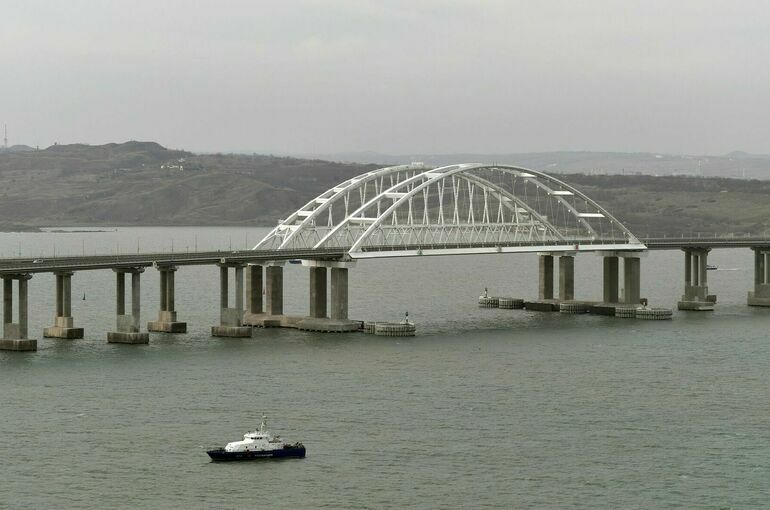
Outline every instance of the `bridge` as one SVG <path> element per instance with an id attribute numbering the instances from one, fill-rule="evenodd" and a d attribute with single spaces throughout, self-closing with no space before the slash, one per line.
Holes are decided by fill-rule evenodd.
<path id="1" fill-rule="evenodd" d="M 712 248 L 751 248 L 755 253 L 754 292 L 749 292 L 748 305 L 770 306 L 770 238 L 639 238 L 601 206 L 580 191 L 553 176 L 534 170 L 510 165 L 463 164 L 432 168 L 416 163 L 383 168 L 353 177 L 326 191 L 277 224 L 252 250 L 0 259 L 0 276 L 3 280 L 4 326 L 0 349 L 36 350 L 36 340 L 28 338 L 27 285 L 33 274 L 47 272 L 56 274 L 56 308 L 54 325 L 45 329 L 44 337 L 83 338 L 83 328 L 75 328 L 71 310 L 71 277 L 78 271 L 111 269 L 116 274 L 116 330 L 107 334 L 109 343 L 148 343 L 149 332 L 186 333 L 186 323 L 176 319 L 174 274 L 181 265 L 216 265 L 220 267 L 220 324 L 212 326 L 212 336 L 251 336 L 253 327 L 290 327 L 318 331 L 352 331 L 360 329 L 361 322 L 348 319 L 348 272 L 360 260 L 377 258 L 515 253 L 536 253 L 539 259 L 538 298 L 529 303 L 532 309 L 557 310 L 560 303 L 574 303 L 574 261 L 577 254 L 590 251 L 603 257 L 603 297 L 597 309 L 613 310 L 616 305 L 635 306 L 640 303 L 640 258 L 648 250 L 676 249 L 685 252 L 684 293 L 678 307 L 682 310 L 713 310 L 716 296 L 709 294 L 707 283 L 707 255 Z M 283 314 L 283 266 L 287 260 L 300 261 L 309 271 L 309 316 L 290 316 Z M 143 332 L 140 323 L 140 275 L 149 267 L 157 268 L 160 279 L 159 315 Z M 17 281 L 18 319 L 13 322 L 13 281 Z M 126 311 L 126 274 L 131 278 L 131 311 Z M 554 262 L 558 257 L 558 294 L 554 293 Z M 234 281 L 234 303 L 231 307 L 229 284 Z M 327 280 L 330 284 L 331 303 L 327 303 Z M 621 259 L 623 292 L 619 294 Z"/>

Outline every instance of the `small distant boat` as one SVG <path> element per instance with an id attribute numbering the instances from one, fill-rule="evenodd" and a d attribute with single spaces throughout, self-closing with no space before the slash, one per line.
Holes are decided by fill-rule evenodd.
<path id="1" fill-rule="evenodd" d="M 273 436 L 266 429 L 266 417 L 263 415 L 261 424 L 256 431 L 246 433 L 241 441 L 230 442 L 223 448 L 208 450 L 207 453 L 213 461 L 230 461 L 251 460 L 267 458 L 304 458 L 306 454 L 305 446 L 300 442 L 289 444 L 282 441 L 279 436 Z"/>
<path id="2" fill-rule="evenodd" d="M 706 266 L 706 270 L 716 270 L 719 268 L 715 265 L 707 264 Z"/>

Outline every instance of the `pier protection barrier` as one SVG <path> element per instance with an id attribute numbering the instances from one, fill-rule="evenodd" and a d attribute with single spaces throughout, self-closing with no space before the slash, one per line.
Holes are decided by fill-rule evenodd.
<path id="1" fill-rule="evenodd" d="M 615 316 L 615 310 L 618 305 L 611 303 L 598 303 L 589 307 L 589 313 L 595 315 L 611 316 Z"/>
<path id="2" fill-rule="evenodd" d="M 484 308 L 499 308 L 499 297 L 484 296 L 480 296 L 478 300 L 479 307 Z"/>
<path id="3" fill-rule="evenodd" d="M 636 318 L 636 312 L 640 305 L 619 305 L 614 308 L 614 316 L 620 318 Z"/>
<path id="4" fill-rule="evenodd" d="M 635 310 L 635 318 L 645 320 L 671 320 L 673 316 L 673 310 L 666 308 L 654 308 L 642 307 Z"/>
<path id="5" fill-rule="evenodd" d="M 571 301 L 559 303 L 559 312 L 567 314 L 579 314 L 588 313 L 592 303 L 585 302 Z"/>
<path id="6" fill-rule="evenodd" d="M 303 318 L 296 323 L 296 328 L 303 331 L 307 331 L 331 333 L 353 332 L 362 330 L 363 325 L 362 321 L 357 321 L 345 319 L 317 318 L 309 317 L 311 318 Z"/>
<path id="7" fill-rule="evenodd" d="M 556 300 L 550 299 L 552 300 L 540 300 L 524 301 L 524 308 L 531 311 L 551 312 L 555 312 L 559 311 L 560 307 L 559 302 Z"/>
<path id="8" fill-rule="evenodd" d="M 416 328 L 414 323 L 408 322 L 395 323 L 389 322 L 376 322 L 374 328 L 374 334 L 378 336 L 403 337 L 408 336 L 415 336 L 416 332 Z"/>
<path id="9" fill-rule="evenodd" d="M 505 297 L 499 297 L 498 307 L 502 309 L 524 309 L 524 300 L 519 298 Z"/>

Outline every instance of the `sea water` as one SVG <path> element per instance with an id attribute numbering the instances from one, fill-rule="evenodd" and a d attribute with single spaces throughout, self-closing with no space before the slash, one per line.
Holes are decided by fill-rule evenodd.
<path id="1" fill-rule="evenodd" d="M 387 338 L 361 334 L 319 334 L 286 329 L 255 329 L 252 339 L 211 338 L 210 327 L 218 322 L 218 269 L 213 266 L 181 266 L 176 276 L 176 309 L 189 333 L 176 335 L 151 334 L 149 345 L 107 345 L 106 334 L 115 324 L 115 276 L 108 270 L 77 272 L 72 281 L 74 324 L 85 329 L 84 340 L 42 339 L 42 329 L 54 321 L 54 277 L 37 273 L 30 282 L 30 337 L 39 339 L 37 353 L 0 352 L 0 508 L 663 508 L 763 508 L 770 504 L 769 362 L 770 309 L 748 308 L 744 302 L 754 280 L 751 251 L 714 249 L 708 261 L 721 269 L 709 272 L 709 288 L 720 299 L 714 312 L 675 313 L 673 321 L 642 321 L 595 316 L 477 308 L 477 298 L 487 286 L 491 295 L 531 298 L 537 294 L 537 258 L 535 254 L 404 258 L 363 261 L 350 271 L 350 317 L 363 320 L 400 320 L 407 310 L 419 329 L 414 338 Z M 97 232 L 0 233 L 0 257 L 250 248 L 268 230 L 245 228 L 104 228 Z M 307 459 L 218 464 L 210 462 L 204 450 L 238 439 L 265 415 L 271 432 L 307 445 Z M 683 255 L 677 251 L 652 252 L 642 260 L 642 293 L 652 305 L 674 307 L 683 290 Z M 601 298 L 601 257 L 582 253 L 576 259 L 576 298 Z M 308 310 L 306 267 L 285 266 L 285 312 L 303 314 Z M 142 323 L 157 316 L 159 277 L 150 267 L 142 276 Z"/>

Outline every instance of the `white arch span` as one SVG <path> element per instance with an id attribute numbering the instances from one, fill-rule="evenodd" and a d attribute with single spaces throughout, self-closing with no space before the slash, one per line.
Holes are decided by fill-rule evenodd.
<path id="1" fill-rule="evenodd" d="M 351 178 L 321 194 L 277 225 L 254 249 L 345 248 L 351 258 L 510 252 L 557 251 L 642 250 L 647 249 L 628 229 L 597 203 L 575 188 L 545 173 L 509 165 L 465 164 L 431 168 L 416 163 L 383 168 Z"/>

